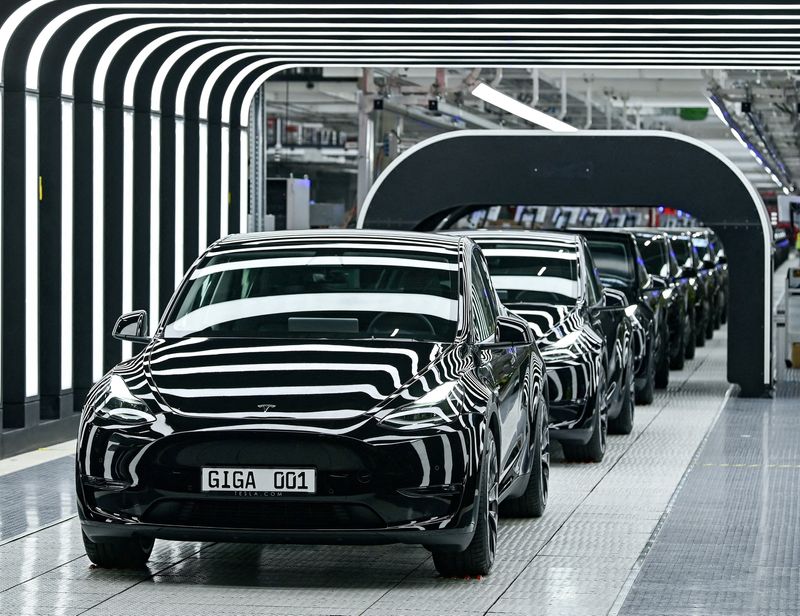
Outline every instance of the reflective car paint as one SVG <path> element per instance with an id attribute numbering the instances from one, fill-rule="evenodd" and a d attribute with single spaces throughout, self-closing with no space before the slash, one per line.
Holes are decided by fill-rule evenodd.
<path id="1" fill-rule="evenodd" d="M 619 415 L 625 398 L 625 388 L 633 372 L 632 325 L 624 310 L 603 310 L 604 298 L 598 298 L 594 304 L 590 299 L 593 277 L 598 289 L 602 288 L 593 269 L 585 240 L 575 234 L 551 232 L 474 230 L 452 232 L 472 237 L 486 256 L 493 279 L 507 308 L 526 319 L 533 330 L 546 363 L 549 389 L 552 438 L 582 441 L 590 437 L 596 411 L 601 408 L 612 419 Z M 503 297 L 504 284 L 493 267 L 493 256 L 502 255 L 508 247 L 537 256 L 543 249 L 559 251 L 564 257 L 571 256 L 577 263 L 578 280 L 574 305 L 545 302 L 515 301 L 513 297 Z M 541 285 L 542 289 L 564 287 L 552 281 Z M 535 278 L 537 273 L 531 272 L 530 277 Z"/>
<path id="2" fill-rule="evenodd" d="M 167 316 L 195 271 L 221 250 L 242 255 L 252 250 L 320 245 L 373 252 L 398 248 L 450 255 L 458 267 L 458 332 L 450 342 L 382 339 L 291 339 L 191 336 L 170 339 L 164 337 L 165 316 L 150 343 L 135 357 L 116 366 L 93 387 L 80 417 L 76 472 L 79 512 L 85 534 L 93 539 L 136 536 L 186 540 L 374 543 L 399 542 L 466 547 L 474 531 L 479 472 L 483 461 L 486 430 L 494 430 L 500 453 L 500 499 L 524 492 L 532 458 L 532 430 L 547 418 L 543 363 L 534 341 L 502 347 L 477 344 L 471 264 L 485 268 L 481 254 L 467 238 L 438 237 L 425 234 L 354 231 L 323 231 L 235 235 L 216 242 L 191 268 L 166 311 Z M 317 470 L 317 494 L 214 493 L 200 491 L 201 469 L 207 467 L 309 467 Z M 123 416 L 106 410 L 121 384 L 139 407 Z M 404 420 L 409 408 L 442 416 L 444 421 Z M 493 319 L 503 316 L 527 333 L 527 324 L 498 306 Z M 491 286 L 480 293 L 493 298 Z"/>
<path id="3" fill-rule="evenodd" d="M 602 265 L 598 265 L 600 278 L 604 285 L 623 293 L 633 310 L 627 311 L 632 323 L 635 376 L 635 384 L 637 393 L 641 392 L 647 381 L 649 371 L 654 371 L 660 356 L 666 352 L 667 340 L 663 333 L 666 325 L 666 303 L 661 292 L 653 287 L 653 282 L 645 267 L 634 236 L 632 232 L 618 229 L 576 229 L 569 230 L 586 238 L 591 253 L 593 245 L 599 242 L 616 243 L 624 247 L 632 262 L 630 266 L 632 277 L 627 280 L 622 280 L 603 269 Z"/>
<path id="4" fill-rule="evenodd" d="M 670 246 L 667 234 L 664 229 L 632 229 L 642 254 L 647 246 L 655 246 L 659 247 L 658 258 L 650 261 L 645 257 L 646 268 L 651 276 L 661 281 L 661 295 L 666 303 L 667 323 L 669 335 L 668 344 L 668 350 L 671 361 L 683 356 L 690 331 L 690 325 L 688 319 L 688 295 L 679 278 L 679 270 L 676 258 Z"/>

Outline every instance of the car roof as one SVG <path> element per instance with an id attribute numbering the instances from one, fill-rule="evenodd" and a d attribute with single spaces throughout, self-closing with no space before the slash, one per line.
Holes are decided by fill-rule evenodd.
<path id="1" fill-rule="evenodd" d="M 417 246 L 438 247 L 445 250 L 455 250 L 465 241 L 463 237 L 451 236 L 435 233 L 404 231 L 373 230 L 369 229 L 313 229 L 311 230 L 281 231 L 273 231 L 235 234 L 229 235 L 217 241 L 213 246 L 217 248 L 223 248 L 227 250 L 241 248 L 253 248 L 261 245 L 266 246 L 275 242 L 284 242 L 291 245 L 293 239 L 299 242 L 320 240 L 327 241 L 363 241 L 379 243 L 383 240 L 389 240 L 394 244 Z"/>
<path id="2" fill-rule="evenodd" d="M 595 234 L 613 237 L 621 239 L 633 240 L 634 238 L 633 231 L 623 228 L 598 228 L 588 227 L 586 228 L 570 228 L 569 231 L 586 236 L 589 235 Z"/>
<path id="3" fill-rule="evenodd" d="M 521 230 L 508 230 L 476 229 L 474 230 L 449 230 L 442 234 L 452 235 L 465 236 L 470 238 L 477 242 L 484 240 L 493 240 L 497 241 L 508 240 L 529 240 L 533 242 L 541 241 L 562 242 L 566 245 L 579 246 L 581 239 L 579 235 L 575 233 L 557 231 Z"/>
<path id="4" fill-rule="evenodd" d="M 658 236 L 662 236 L 666 239 L 668 235 L 667 229 L 661 228 L 632 227 L 631 227 L 626 229 L 638 237 L 654 238 Z"/>

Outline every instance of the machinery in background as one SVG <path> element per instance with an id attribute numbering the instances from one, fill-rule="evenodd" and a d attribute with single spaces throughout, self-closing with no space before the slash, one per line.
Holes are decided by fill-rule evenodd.
<path id="1" fill-rule="evenodd" d="M 311 183 L 308 178 L 291 178 L 268 178 L 266 182 L 266 199 L 255 203 L 248 215 L 248 231 L 293 230 L 308 229 L 310 225 L 310 191 Z"/>

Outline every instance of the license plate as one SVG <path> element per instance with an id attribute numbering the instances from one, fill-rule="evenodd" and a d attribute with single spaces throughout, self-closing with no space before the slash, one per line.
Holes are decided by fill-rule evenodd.
<path id="1" fill-rule="evenodd" d="M 202 468 L 202 491 L 251 492 L 312 493 L 316 492 L 316 473 L 315 469 L 301 468 Z"/>

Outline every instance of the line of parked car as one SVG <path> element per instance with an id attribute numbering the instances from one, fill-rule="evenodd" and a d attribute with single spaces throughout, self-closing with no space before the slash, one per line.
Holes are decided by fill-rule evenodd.
<path id="1" fill-rule="evenodd" d="M 548 498 L 551 439 L 559 441 L 568 460 L 600 462 L 605 454 L 608 434 L 628 434 L 634 427 L 635 405 L 652 402 L 655 389 L 667 387 L 670 368 L 679 369 L 725 320 L 727 308 L 727 266 L 722 245 L 710 229 L 577 229 L 566 232 L 464 229 L 458 217 L 447 217 L 435 232 L 320 231 L 235 235 L 215 242 L 191 267 L 151 335 L 144 310 L 121 316 L 113 336 L 145 346 L 135 357 L 114 367 L 91 390 L 81 417 L 76 465 L 78 502 L 84 543 L 91 562 L 104 567 L 144 567 L 156 539 L 322 543 L 414 543 L 430 549 L 437 571 L 447 576 L 488 574 L 496 554 L 499 515 L 536 518 L 544 513 Z"/>

